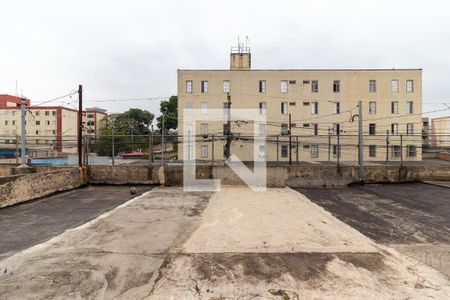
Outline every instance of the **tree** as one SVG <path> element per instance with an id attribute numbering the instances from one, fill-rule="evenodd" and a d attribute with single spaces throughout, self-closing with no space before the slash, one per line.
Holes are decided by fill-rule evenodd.
<path id="1" fill-rule="evenodd" d="M 112 152 L 112 129 L 114 126 L 114 140 L 115 155 L 121 152 L 126 152 L 133 151 L 137 149 L 144 149 L 148 147 L 148 141 L 149 127 L 154 118 L 154 115 L 148 111 L 136 108 L 132 108 L 123 113 L 111 114 L 108 117 L 105 127 L 100 130 L 100 134 L 93 147 L 95 152 L 99 155 L 111 156 Z"/>
<path id="2" fill-rule="evenodd" d="M 178 97 L 176 96 L 172 96 L 166 101 L 162 101 L 160 104 L 160 110 L 161 114 L 164 114 L 164 118 L 166 133 L 170 129 L 177 129 L 178 125 Z M 157 118 L 157 125 L 160 130 L 162 130 L 162 115 Z"/>
<path id="3" fill-rule="evenodd" d="M 125 112 L 120 114 L 116 114 L 116 117 L 114 123 L 116 127 L 122 127 L 127 129 L 128 134 L 140 135 L 144 135 L 149 133 L 149 127 L 152 122 L 154 118 L 154 114 L 150 113 L 149 111 L 143 110 L 136 108 L 131 108 Z"/>

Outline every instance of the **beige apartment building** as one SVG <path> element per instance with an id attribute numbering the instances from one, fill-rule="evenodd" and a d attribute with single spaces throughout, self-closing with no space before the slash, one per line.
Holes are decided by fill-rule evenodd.
<path id="1" fill-rule="evenodd" d="M 445 117 L 433 118 L 431 121 L 431 145 L 435 147 L 450 147 L 450 115 Z"/>
<path id="2" fill-rule="evenodd" d="M 26 127 L 27 149 L 32 152 L 39 153 L 51 153 L 57 155 L 67 153 L 77 153 L 77 146 L 78 110 L 73 109 L 61 106 L 31 106 L 29 100 L 27 100 Z M 9 95 L 0 95 L 0 149 L 9 149 L 11 150 L 16 147 L 16 141 L 21 133 L 21 112 L 20 108 L 21 98 Z M 83 135 L 89 135 L 94 138 L 104 125 L 107 114 L 105 110 L 98 108 L 87 108 L 83 114 Z"/>
<path id="3" fill-rule="evenodd" d="M 212 109 L 227 109 L 229 94 L 231 105 L 231 115 L 234 109 L 249 108 L 257 109 L 267 120 L 267 124 L 258 124 L 256 131 L 254 124 L 234 119 L 231 120 L 232 143 L 230 151 L 242 160 L 249 161 L 254 160 L 252 136 L 264 134 L 268 137 L 265 147 L 259 144 L 258 155 L 263 156 L 269 161 L 288 161 L 290 156 L 293 161 L 335 161 L 339 158 L 343 161 L 357 161 L 358 153 L 358 101 L 362 100 L 363 152 L 365 161 L 403 160 L 421 160 L 422 102 L 422 69 L 251 69 L 251 55 L 249 49 L 241 48 L 237 50 L 231 49 L 229 70 L 178 70 L 178 97 L 179 133 L 184 134 L 184 113 L 198 108 L 205 115 Z M 201 160 L 223 159 L 226 134 L 226 122 L 222 121 L 200 121 L 195 123 L 196 141 L 195 158 Z M 182 143 L 178 149 L 180 160 L 188 147 Z M 291 121 L 289 130 L 289 116 Z"/>

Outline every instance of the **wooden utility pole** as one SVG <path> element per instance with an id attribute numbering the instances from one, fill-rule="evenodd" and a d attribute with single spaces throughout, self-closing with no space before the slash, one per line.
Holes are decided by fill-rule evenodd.
<path id="1" fill-rule="evenodd" d="M 83 113 L 82 96 L 83 92 L 82 85 L 79 85 L 78 94 L 79 101 L 78 120 L 78 128 L 77 143 L 78 159 L 79 167 L 83 167 L 82 156 L 82 141 Z"/>
<path id="2" fill-rule="evenodd" d="M 359 149 L 358 153 L 359 169 L 359 178 L 361 183 L 365 182 L 364 181 L 364 170 L 363 149 L 363 141 L 362 118 L 362 102 L 363 101 L 359 100 L 358 107 L 358 149 Z"/>
<path id="3" fill-rule="evenodd" d="M 231 152 L 231 117 L 230 113 L 231 109 L 231 97 L 230 93 L 227 93 L 227 117 L 227 128 L 226 151 L 226 159 L 230 158 Z"/>

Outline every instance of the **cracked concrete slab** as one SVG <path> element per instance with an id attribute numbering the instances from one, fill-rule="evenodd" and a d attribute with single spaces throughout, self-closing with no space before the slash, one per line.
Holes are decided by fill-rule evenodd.
<path id="1" fill-rule="evenodd" d="M 263 192 L 255 192 L 244 186 L 223 188 L 220 193 L 213 195 L 207 208 L 204 213 L 201 224 L 184 246 L 184 253 L 258 252 L 373 252 L 377 251 L 373 242 L 356 230 L 335 218 L 321 207 L 314 204 L 301 194 L 287 188 L 273 188 Z"/>
<path id="2" fill-rule="evenodd" d="M 159 276 L 159 268 L 164 265 L 167 255 L 172 252 L 177 252 L 180 246 L 199 223 L 202 210 L 207 206 L 209 193 L 184 193 L 181 188 L 156 188 L 77 228 L 69 230 L 45 243 L 33 247 L 0 262 L 0 299 L 72 298 L 87 298 L 98 299 L 119 297 L 132 299 L 145 297 L 150 293 L 152 284 Z"/>
<path id="3" fill-rule="evenodd" d="M 264 193 L 254 192 L 244 187 L 224 187 L 211 198 L 210 193 L 188 193 L 177 187 L 159 187 L 136 198 L 88 223 L 60 235 L 45 243 L 26 250 L 0 262 L 0 298 L 11 299 L 59 298 L 70 299 L 248 299 L 344 299 L 427 298 L 444 299 L 450 297 L 449 281 L 440 273 L 385 246 L 377 244 L 353 228 L 338 220 L 304 196 L 290 189 L 269 189 Z"/>

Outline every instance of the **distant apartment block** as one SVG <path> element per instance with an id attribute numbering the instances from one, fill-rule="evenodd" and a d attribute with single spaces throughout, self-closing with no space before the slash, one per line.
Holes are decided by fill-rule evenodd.
<path id="1" fill-rule="evenodd" d="M 41 152 L 52 152 L 57 154 L 66 153 L 76 153 L 76 144 L 77 130 L 79 122 L 78 117 L 78 110 L 73 109 L 61 106 L 30 106 L 30 100 L 26 100 L 27 105 L 26 122 L 27 149 L 30 151 Z M 20 108 L 21 98 L 9 95 L 0 95 L 0 149 L 11 149 L 15 147 L 16 139 L 21 135 L 21 113 Z M 87 108 L 83 113 L 83 135 L 90 135 L 94 137 L 99 134 L 100 129 L 104 126 L 107 114 L 105 110 L 98 108 Z"/>
<path id="2" fill-rule="evenodd" d="M 264 132 L 268 139 L 266 145 L 260 147 L 258 154 L 270 161 L 287 161 L 290 154 L 294 160 L 311 162 L 332 160 L 357 161 L 358 101 L 362 101 L 364 159 L 370 161 L 398 160 L 422 160 L 422 69 L 251 69 L 251 54 L 249 49 L 241 47 L 230 52 L 230 70 L 178 70 L 178 97 L 179 131 L 182 135 L 184 131 L 183 122 L 185 110 L 199 109 L 206 114 L 209 109 L 228 109 L 227 96 L 231 96 L 231 110 L 242 108 L 251 108 L 256 109 L 267 117 L 267 124 L 259 126 L 256 133 L 253 125 L 233 120 L 231 126 L 232 138 L 231 153 L 235 154 L 242 160 L 253 160 L 253 142 L 245 137 Z M 201 160 L 223 159 L 227 126 L 225 122 L 214 122 L 208 121 L 188 125 L 195 126 L 195 133 L 202 136 L 196 139 L 195 158 Z M 187 149 L 185 145 L 177 148 L 180 159 Z M 211 142 L 213 135 L 215 140 L 214 151 Z M 291 131 L 289 131 L 289 114 L 291 118 Z M 289 132 L 291 136 L 291 149 L 289 145 Z"/>
<path id="3" fill-rule="evenodd" d="M 435 147 L 450 147 L 450 116 L 445 116 L 447 117 L 433 118 L 431 121 L 431 145 Z"/>

